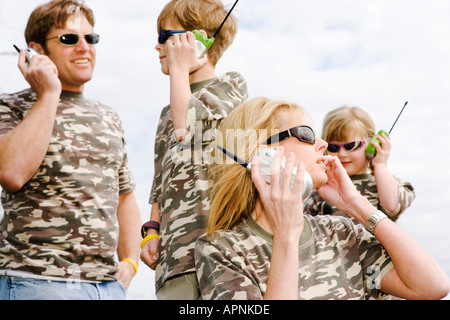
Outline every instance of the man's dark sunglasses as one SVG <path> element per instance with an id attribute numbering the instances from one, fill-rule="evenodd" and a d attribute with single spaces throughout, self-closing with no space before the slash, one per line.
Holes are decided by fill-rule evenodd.
<path id="1" fill-rule="evenodd" d="M 58 38 L 61 44 L 70 46 L 77 45 L 79 41 L 80 37 L 78 34 L 65 34 L 53 37 L 47 39 L 45 40 L 50 40 Z M 99 35 L 95 33 L 90 33 L 92 34 L 87 34 L 83 35 L 83 36 L 88 44 L 94 45 L 98 43 L 99 41 L 100 36 Z"/>
<path id="2" fill-rule="evenodd" d="M 312 128 L 308 126 L 304 125 L 300 125 L 271 136 L 265 143 L 267 145 L 283 141 L 291 137 L 295 137 L 301 142 L 312 144 L 316 143 L 315 142 L 315 134 Z"/>
<path id="3" fill-rule="evenodd" d="M 168 39 L 170 37 L 176 34 L 186 33 L 188 31 L 180 30 L 161 30 L 159 34 L 158 41 L 159 44 L 164 44 Z"/>

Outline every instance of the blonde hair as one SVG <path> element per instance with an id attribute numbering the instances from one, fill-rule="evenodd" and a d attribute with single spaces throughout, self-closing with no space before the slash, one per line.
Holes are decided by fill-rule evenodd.
<path id="1" fill-rule="evenodd" d="M 322 137 L 326 142 L 337 141 L 348 141 L 350 138 L 353 133 L 361 134 L 365 138 L 372 138 L 375 134 L 375 125 L 370 115 L 362 109 L 358 107 L 343 106 L 327 113 L 323 122 Z"/>
<path id="2" fill-rule="evenodd" d="M 204 30 L 208 37 L 212 37 L 218 29 L 228 13 L 220 0 L 172 0 L 164 7 L 159 16 L 157 22 L 158 34 L 162 29 L 164 24 L 169 21 L 178 22 L 184 30 L 190 31 L 197 30 Z M 225 51 L 232 43 L 237 32 L 237 19 L 231 14 L 216 37 L 214 44 L 208 51 L 208 59 L 215 66 Z"/>
<path id="3" fill-rule="evenodd" d="M 248 100 L 232 111 L 221 123 L 218 143 L 246 161 L 250 161 L 257 149 L 261 145 L 273 134 L 279 132 L 280 125 L 277 118 L 277 112 L 283 109 L 299 112 L 305 119 L 309 118 L 303 108 L 295 104 L 280 100 L 271 100 L 267 98 L 261 97 Z M 213 187 L 211 193 L 211 205 L 207 228 L 207 236 L 212 238 L 214 233 L 219 230 L 227 231 L 231 228 L 242 218 L 247 218 L 253 211 L 259 196 L 258 192 L 252 181 L 251 176 L 244 167 L 229 159 L 222 153 L 216 151 L 216 157 L 210 171 L 213 182 Z"/>

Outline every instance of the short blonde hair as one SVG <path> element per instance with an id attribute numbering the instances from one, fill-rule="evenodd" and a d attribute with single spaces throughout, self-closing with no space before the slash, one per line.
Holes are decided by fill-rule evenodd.
<path id="1" fill-rule="evenodd" d="M 257 149 L 261 145 L 273 134 L 279 132 L 281 125 L 278 120 L 277 113 L 281 110 L 287 109 L 298 113 L 306 119 L 310 119 L 304 109 L 296 104 L 280 100 L 272 100 L 261 97 L 248 100 L 232 111 L 221 123 L 218 143 L 246 161 L 250 161 Z M 207 236 L 212 237 L 215 232 L 219 230 L 227 231 L 242 218 L 247 218 L 253 211 L 259 196 L 258 192 L 252 181 L 251 176 L 243 166 L 229 161 L 224 154 L 216 151 L 216 161 L 212 164 L 210 172 L 212 176 L 213 186 L 211 193 L 211 206 L 208 219 Z"/>
<path id="2" fill-rule="evenodd" d="M 163 9 L 160 14 L 157 21 L 157 27 L 158 33 L 163 29 L 163 25 L 171 20 L 180 24 L 184 30 L 190 31 L 197 30 L 204 30 L 208 37 L 212 37 L 218 29 L 228 13 L 220 0 L 171 0 Z M 208 51 L 208 56 L 211 63 L 215 66 L 226 50 L 232 43 L 237 32 L 237 19 L 231 14 L 216 37 L 214 44 Z"/>
<path id="3" fill-rule="evenodd" d="M 375 124 L 370 115 L 362 109 L 358 107 L 343 106 L 327 113 L 323 122 L 322 137 L 326 142 L 347 141 L 350 139 L 351 135 L 355 133 L 362 135 L 365 139 L 372 138 L 375 134 Z"/>

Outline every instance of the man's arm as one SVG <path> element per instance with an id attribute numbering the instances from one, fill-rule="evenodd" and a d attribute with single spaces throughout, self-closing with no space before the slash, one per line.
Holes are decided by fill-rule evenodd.
<path id="1" fill-rule="evenodd" d="M 140 232 L 141 220 L 137 203 L 133 193 L 127 193 L 119 195 L 119 203 L 117 212 L 117 216 L 119 225 L 119 238 L 117 251 L 119 260 L 119 270 L 116 275 L 123 285 L 127 289 L 132 279 L 135 274 L 135 270 L 133 264 L 127 261 L 122 261 L 125 259 L 131 259 L 137 266 L 139 257 Z"/>
<path id="2" fill-rule="evenodd" d="M 21 123 L 16 127 L 12 129 L 0 138 L 0 185 L 5 189 L 14 192 L 20 190 L 23 186 L 34 174 L 41 164 L 46 154 L 53 129 L 55 116 L 61 92 L 61 83 L 58 77 L 58 72 L 56 67 L 48 57 L 43 55 L 34 56 L 29 65 L 25 64 L 25 53 L 22 49 L 19 60 L 19 67 L 24 77 L 38 94 L 38 99 L 32 108 Z"/>

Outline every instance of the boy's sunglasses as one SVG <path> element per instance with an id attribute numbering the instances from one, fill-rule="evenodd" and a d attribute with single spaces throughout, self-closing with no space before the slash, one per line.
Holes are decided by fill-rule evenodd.
<path id="1" fill-rule="evenodd" d="M 362 147 L 365 143 L 364 139 L 360 141 L 354 141 L 348 142 L 341 144 L 337 144 L 329 143 L 327 149 L 329 152 L 336 153 L 342 148 L 340 147 L 344 147 L 344 149 L 350 152 L 355 151 Z"/>
<path id="2" fill-rule="evenodd" d="M 316 143 L 315 142 L 315 134 L 312 128 L 308 126 L 304 125 L 300 125 L 287 130 L 281 132 L 270 137 L 265 143 L 267 145 L 279 142 L 287 139 L 291 137 L 295 137 L 301 142 L 312 144 Z"/>
<path id="3" fill-rule="evenodd" d="M 159 34 L 158 41 L 159 44 L 164 44 L 168 39 L 170 37 L 176 34 L 186 33 L 188 31 L 180 30 L 161 30 Z"/>
<path id="4" fill-rule="evenodd" d="M 65 34 L 53 37 L 52 37 L 45 40 L 50 40 L 58 38 L 61 44 L 70 46 L 77 45 L 79 41 L 80 37 L 78 34 Z M 99 35 L 95 33 L 90 33 L 92 34 L 87 34 L 83 35 L 83 36 L 88 44 L 94 45 L 98 43 L 99 41 L 100 36 Z"/>

